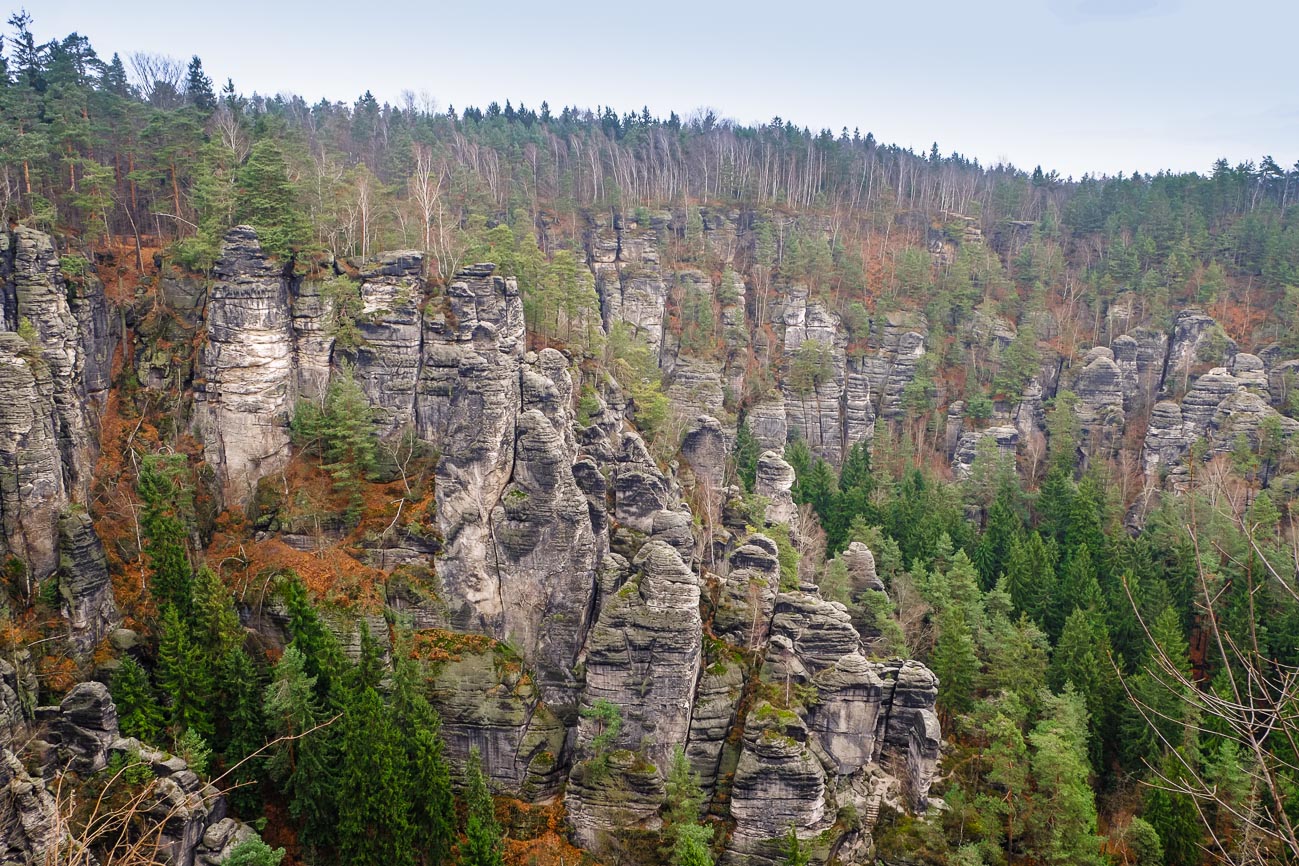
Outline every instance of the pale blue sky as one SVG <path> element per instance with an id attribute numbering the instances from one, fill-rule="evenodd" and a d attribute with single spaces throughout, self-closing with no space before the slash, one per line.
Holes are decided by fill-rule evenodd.
<path id="1" fill-rule="evenodd" d="M 230 76 L 243 93 L 298 93 L 312 103 L 322 97 L 352 101 L 368 87 L 380 100 L 397 101 L 403 90 L 426 91 L 444 106 L 484 105 L 493 99 L 590 107 L 607 103 L 624 112 L 647 104 L 656 115 L 711 106 L 722 116 L 752 123 L 779 115 L 805 126 L 871 130 L 881 142 L 926 149 L 933 142 L 989 163 L 1005 160 L 1073 175 L 1170 169 L 1207 171 L 1219 155 L 1235 162 L 1271 154 L 1287 168 L 1299 158 L 1299 76 L 1294 57 L 1295 8 L 1284 0 L 1010 0 L 1006 2 L 762 2 L 732 3 L 618 0 L 535 3 L 378 0 L 339 2 L 135 0 L 27 0 L 41 39 L 78 30 L 105 56 L 137 50 L 200 57 L 218 84 Z"/>

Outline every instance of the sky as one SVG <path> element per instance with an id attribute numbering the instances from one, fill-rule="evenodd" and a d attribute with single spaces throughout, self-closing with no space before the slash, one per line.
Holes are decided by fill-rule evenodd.
<path id="1" fill-rule="evenodd" d="M 778 115 L 806 127 L 870 131 L 882 143 L 927 150 L 935 140 L 943 153 L 1058 171 L 1063 175 L 1208 171 L 1219 156 L 1236 163 L 1270 154 L 1285 168 L 1299 160 L 1299 87 L 1291 38 L 1295 15 L 1288 0 L 997 0 L 715 2 L 696 0 L 515 2 L 511 0 L 395 0 L 292 2 L 277 0 L 26 0 L 38 39 L 78 32 L 88 37 L 102 57 L 141 51 L 200 58 L 218 85 L 231 77 L 239 91 L 353 101 L 368 88 L 381 101 L 399 102 L 403 91 L 426 94 L 442 108 L 502 102 L 597 107 L 689 115 L 704 106 L 740 123 L 765 122 Z"/>

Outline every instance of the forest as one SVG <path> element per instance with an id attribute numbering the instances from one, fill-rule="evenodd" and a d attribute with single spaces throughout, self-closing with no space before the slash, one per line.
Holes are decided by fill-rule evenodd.
<path id="1" fill-rule="evenodd" d="M 862 130 L 810 130 L 784 118 L 747 126 L 714 115 L 502 103 L 455 107 L 409 91 L 393 106 L 365 92 L 352 104 L 243 93 L 235 81 L 214 82 L 199 57 L 100 56 L 82 34 L 42 43 L 21 11 L 0 43 L 0 208 L 8 227 L 0 349 L 57 393 L 49 330 L 22 293 L 20 233 L 49 235 L 66 307 L 100 286 L 113 343 L 95 410 L 85 497 L 69 494 L 60 519 L 90 515 L 118 620 L 80 652 L 65 639 L 75 562 L 40 570 L 21 547 L 25 434 L 0 442 L 0 492 L 5 580 L 0 606 L 0 730 L 35 779 L 53 766 L 15 732 L 90 681 L 107 685 L 127 749 L 56 797 L 63 833 L 40 861 L 15 829 L 0 863 L 173 863 L 142 816 L 158 790 L 150 747 L 178 757 L 254 832 L 212 863 L 516 866 L 858 863 L 844 839 L 869 838 L 870 858 L 884 865 L 1299 863 L 1299 390 L 1293 389 L 1299 343 L 1299 166 L 1220 160 L 1202 173 L 1080 177 L 888 146 Z M 467 268 L 486 262 L 519 293 L 526 337 L 507 415 L 519 415 L 515 462 L 481 520 L 502 537 L 547 490 L 569 484 L 581 519 L 594 514 L 587 641 L 562 690 L 537 647 L 459 609 L 448 501 L 485 448 L 455 450 L 455 423 L 433 436 L 392 402 L 404 333 L 425 357 L 409 389 L 421 399 L 434 340 L 461 327 Z M 775 607 L 802 592 L 842 612 L 871 664 L 913 659 L 935 674 L 942 749 L 924 810 L 876 796 L 869 823 L 841 790 L 820 824 L 791 822 L 763 853 L 737 852 L 742 768 L 758 721 L 808 733 L 829 695 L 822 672 L 797 682 L 756 637 L 743 646 L 725 631 L 729 565 L 759 533 L 776 549 Z M 625 737 L 653 711 L 594 695 L 597 626 L 652 574 L 608 584 L 613 567 L 640 569 L 665 519 L 639 526 L 623 509 L 623 477 L 605 470 L 597 496 L 578 475 L 603 427 L 641 442 L 643 472 L 685 504 L 684 568 L 699 588 L 696 717 L 706 676 L 738 668 L 731 733 L 711 778 L 690 738 L 663 761 Z M 218 284 L 282 279 L 297 340 L 306 297 L 327 341 L 322 385 L 309 394 L 300 369 L 282 418 L 285 459 L 240 501 L 224 489 L 200 403 L 215 401 Z M 647 820 L 592 847 L 571 829 L 573 789 L 632 791 L 648 766 L 658 794 Z M 1262 406 L 1244 428 L 1215 396 L 1209 425 L 1172 458 L 1153 444 L 1167 400 L 1189 420 L 1204 383 L 1226 379 Z M 1087 389 L 1094 363 L 1120 361 L 1117 337 L 1168 333 L 1147 383 L 1100 404 Z M 559 730 L 519 785 L 499 770 L 495 727 L 513 701 Z M 572 418 L 553 438 L 567 482 L 525 464 L 525 416 Z M 852 379 L 886 354 L 891 365 L 855 434 Z M 692 447 L 701 413 L 715 418 L 724 446 L 712 475 Z M 790 518 L 774 520 L 769 473 L 778 460 L 792 470 Z M 1176 379 L 1172 354 L 1188 310 L 1207 317 Z M 259 272 L 232 253 L 234 226 L 255 229 Z M 632 288 L 661 285 L 661 316 L 649 321 Z M 562 358 L 568 385 L 535 384 L 550 352 Z M 460 338 L 460 346 L 498 339 L 505 319 Z M 879 584 L 860 580 L 854 555 L 867 547 Z M 900 380 L 900 338 L 924 339 Z M 786 419 L 774 447 L 763 421 L 774 404 Z"/>

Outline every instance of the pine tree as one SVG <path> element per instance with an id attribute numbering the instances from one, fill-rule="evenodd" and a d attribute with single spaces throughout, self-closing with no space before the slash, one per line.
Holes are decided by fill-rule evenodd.
<path id="1" fill-rule="evenodd" d="M 358 866 L 413 866 L 415 861 L 411 843 L 413 835 L 409 820 L 412 791 L 409 784 L 403 735 L 394 725 L 388 709 L 375 689 L 367 684 L 353 695 L 341 720 L 339 759 L 336 787 L 338 817 L 336 851 L 341 862 Z"/>
<path id="2" fill-rule="evenodd" d="M 175 607 L 169 605 L 164 612 L 159 641 L 157 675 L 158 683 L 166 698 L 169 724 L 176 736 L 190 728 L 204 738 L 211 738 L 213 731 L 212 698 L 215 692 L 211 660 L 191 638 L 188 627 L 183 624 Z"/>
<path id="3" fill-rule="evenodd" d="M 410 823 L 412 832 L 412 846 L 425 866 L 435 866 L 449 857 L 454 834 L 454 809 L 449 768 L 440 736 L 440 720 L 420 690 L 418 664 L 399 648 L 394 665 L 392 703 L 393 721 L 398 730 L 406 733 L 405 743 L 411 789 L 419 794 L 411 799 Z"/>
<path id="4" fill-rule="evenodd" d="M 465 838 L 459 849 L 459 861 L 462 866 L 504 866 L 502 832 L 496 819 L 494 802 L 482 770 L 480 754 L 475 747 L 471 752 L 464 768 L 465 785 L 463 794 L 466 810 Z"/>
<path id="5" fill-rule="evenodd" d="M 973 707 L 975 687 L 979 671 L 979 663 L 973 639 L 962 609 L 953 607 L 943 613 L 939 621 L 939 636 L 932 659 L 932 665 L 941 685 L 939 692 L 938 706 L 948 719 L 969 712 Z"/>
<path id="6" fill-rule="evenodd" d="M 1105 606 L 1090 548 L 1084 543 L 1075 547 L 1060 573 L 1052 620 L 1062 627 L 1065 620 L 1076 610 L 1085 610 L 1100 613 Z"/>
<path id="7" fill-rule="evenodd" d="M 188 533 L 187 520 L 190 492 L 180 479 L 186 467 L 183 455 L 159 455 L 146 456 L 142 462 L 137 488 L 145 504 L 141 518 L 141 528 L 147 543 L 145 549 L 149 556 L 151 593 L 160 606 L 168 605 L 174 607 L 182 618 L 189 616 L 192 599 L 193 572 L 189 562 L 186 545 Z"/>
<path id="8" fill-rule="evenodd" d="M 1034 783 L 1039 801 L 1034 811 L 1037 820 L 1029 827 L 1029 834 L 1038 860 L 1043 863 L 1076 866 L 1108 863 L 1101 853 L 1101 838 L 1096 834 L 1097 818 L 1094 795 L 1088 784 L 1087 743 L 1087 716 L 1083 699 L 1069 687 L 1061 695 L 1048 697 L 1045 701 L 1043 717 L 1035 727 L 1029 738 L 1032 749 L 1031 765 Z"/>
<path id="9" fill-rule="evenodd" d="M 216 684 L 219 714 L 217 733 L 214 743 L 222 758 L 223 765 L 229 768 L 239 765 L 230 778 L 235 788 L 227 794 L 239 815 L 252 816 L 260 813 L 261 799 L 258 788 L 264 771 L 264 758 L 252 756 L 266 743 L 266 725 L 263 709 L 263 692 L 259 675 L 252 659 L 241 646 L 227 651 L 216 670 Z"/>
<path id="10" fill-rule="evenodd" d="M 259 838 L 254 837 L 238 844 L 222 862 L 224 866 L 280 866 L 285 854 L 285 848 L 273 849 Z"/>
<path id="11" fill-rule="evenodd" d="M 247 160 L 239 170 L 236 179 L 236 218 L 238 222 L 251 224 L 257 231 L 262 249 L 269 255 L 285 260 L 308 241 L 308 230 L 297 204 L 283 152 L 272 139 L 263 139 L 254 145 Z"/>
<path id="12" fill-rule="evenodd" d="M 1170 791 L 1162 784 L 1152 784 L 1145 792 L 1142 816 L 1155 831 L 1162 845 L 1165 866 L 1195 866 L 1203 861 L 1201 845 L 1205 834 L 1196 803 L 1187 795 Z M 1165 777 L 1176 783 L 1184 778 L 1184 771 L 1177 757 L 1170 755 L 1164 759 L 1161 770 Z"/>
<path id="13" fill-rule="evenodd" d="M 980 574 L 982 586 L 986 590 L 994 586 L 1007 567 L 1012 547 L 1023 531 L 1023 523 L 1013 504 L 1016 493 L 1012 490 L 1004 487 L 999 491 L 989 510 L 987 526 L 975 549 L 974 560 Z"/>
<path id="14" fill-rule="evenodd" d="M 301 657 L 303 669 L 313 683 L 315 697 L 319 704 L 333 712 L 341 710 L 342 700 L 340 678 L 344 669 L 342 650 L 333 634 L 324 626 L 307 596 L 307 590 L 296 575 L 291 574 L 282 586 L 282 593 L 289 616 L 289 629 L 293 637 L 292 645 Z"/>
<path id="15" fill-rule="evenodd" d="M 1176 609 L 1168 605 L 1149 627 L 1154 646 L 1148 648 L 1136 674 L 1129 679 L 1130 700 L 1121 723 L 1120 752 L 1126 765 L 1135 768 L 1145 761 L 1156 765 L 1169 747 L 1177 748 L 1184 742 L 1193 719 L 1188 717 L 1190 706 L 1180 682 L 1163 667 L 1164 661 L 1174 666 L 1180 677 L 1190 679 L 1189 650 Z"/>
<path id="16" fill-rule="evenodd" d="M 277 738 L 287 737 L 271 753 L 267 762 L 267 769 L 272 778 L 281 782 L 289 803 L 290 814 L 301 822 L 301 839 L 310 848 L 328 850 L 334 845 L 337 831 L 337 751 L 334 737 L 336 724 L 320 727 L 330 720 L 323 712 L 317 697 L 318 683 L 316 677 L 309 673 L 306 656 L 293 644 L 289 645 L 276 666 L 265 696 L 264 711 L 270 733 Z"/>
<path id="17" fill-rule="evenodd" d="M 675 855 L 680 849 L 685 837 L 700 837 L 699 831 L 706 830 L 699 825 L 704 797 L 699 777 L 690 764 L 679 744 L 674 749 L 665 781 L 666 809 L 664 815 L 662 834 L 669 851 Z M 711 829 L 701 839 L 706 843 L 711 837 Z"/>
<path id="18" fill-rule="evenodd" d="M 1040 486 L 1036 504 L 1036 509 L 1039 516 L 1039 530 L 1045 535 L 1053 538 L 1058 542 L 1064 542 L 1069 526 L 1070 514 L 1073 507 L 1075 492 L 1071 469 L 1054 464 Z"/>
<path id="19" fill-rule="evenodd" d="M 205 113 L 212 111 L 216 106 L 216 97 L 213 89 L 212 80 L 204 72 L 200 58 L 195 54 L 188 65 L 184 88 L 185 100 L 187 104 Z"/>
<path id="20" fill-rule="evenodd" d="M 163 714 L 155 696 L 145 670 L 130 656 L 124 656 L 112 679 L 111 692 L 117 711 L 121 731 L 124 736 L 137 738 L 145 742 L 157 743 L 163 727 Z"/>
<path id="21" fill-rule="evenodd" d="M 1108 634 L 1094 612 L 1076 608 L 1066 622 L 1059 641 L 1052 653 L 1051 665 L 1048 671 L 1048 683 L 1058 692 L 1071 685 L 1084 700 L 1090 720 L 1089 754 L 1094 767 L 1101 769 L 1102 750 L 1117 698 L 1117 683 L 1111 661 Z"/>
<path id="22" fill-rule="evenodd" d="M 1037 532 L 1032 532 L 1022 541 L 1012 543 L 1006 565 L 1007 587 L 1016 610 L 1025 615 L 1041 626 L 1046 624 L 1056 589 L 1053 552 Z"/>
<path id="23" fill-rule="evenodd" d="M 736 473 L 746 492 L 752 492 L 756 481 L 757 466 L 760 455 L 760 448 L 747 423 L 742 421 L 738 426 L 734 447 L 732 452 Z"/>
<path id="24" fill-rule="evenodd" d="M 878 518 L 873 502 L 875 487 L 868 442 L 863 440 L 854 444 L 849 450 L 839 475 L 838 490 L 829 516 L 823 523 L 827 536 L 827 553 L 833 555 L 846 547 L 853 522 L 860 517 L 872 523 L 877 522 Z"/>

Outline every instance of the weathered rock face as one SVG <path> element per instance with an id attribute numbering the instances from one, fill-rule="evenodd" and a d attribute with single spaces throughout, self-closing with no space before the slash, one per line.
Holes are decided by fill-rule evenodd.
<path id="1" fill-rule="evenodd" d="M 8 866 L 34 866 L 48 862 L 62 836 L 60 819 L 54 799 L 41 780 L 29 775 L 18 758 L 7 748 L 0 748 L 0 862 Z"/>
<path id="2" fill-rule="evenodd" d="M 592 217 L 587 234 L 588 257 L 594 274 L 606 330 L 616 322 L 624 322 L 645 339 L 656 357 L 663 347 L 667 288 L 659 263 L 656 234 L 648 227 L 643 227 L 623 217 L 616 217 L 612 221 Z"/>
<path id="3" fill-rule="evenodd" d="M 499 573 L 490 559 L 492 547 L 492 511 L 501 500 L 514 465 L 517 415 L 521 400 L 520 373 L 524 348 L 521 298 L 515 283 L 493 275 L 494 266 L 463 270 L 447 291 L 452 315 L 429 322 L 431 364 L 425 372 L 434 374 L 424 389 L 424 404 L 420 408 L 420 426 L 427 440 L 439 443 L 443 457 L 437 471 L 438 524 L 447 547 L 439 570 L 452 607 L 455 626 L 503 634 L 505 613 Z"/>
<path id="4" fill-rule="evenodd" d="M 698 579 L 682 561 L 676 549 L 655 538 L 644 545 L 634 562 L 634 574 L 603 607 L 587 643 L 585 705 L 604 699 L 623 708 L 624 724 L 617 743 L 627 748 L 642 750 L 651 764 L 666 769 L 673 745 L 685 742 L 690 725 L 692 700 L 702 657 L 702 623 L 699 612 L 700 589 Z M 579 747 L 594 737 L 594 724 L 584 719 L 579 732 Z"/>
<path id="5" fill-rule="evenodd" d="M 780 861 L 780 842 L 792 825 L 803 835 L 812 835 L 829 826 L 835 816 L 826 807 L 826 773 L 809 748 L 807 727 L 796 714 L 761 704 L 750 716 L 746 725 L 743 751 L 736 769 L 731 795 L 731 813 L 736 825 L 723 863 L 775 863 Z"/>
<path id="6" fill-rule="evenodd" d="M 383 253 L 361 267 L 359 275 L 362 281 L 359 290 L 362 309 L 357 324 L 359 344 L 347 352 L 355 355 L 355 375 L 377 413 L 378 432 L 385 436 L 413 424 L 422 357 L 422 326 L 420 304 L 423 297 L 423 254 L 413 251 Z"/>
<path id="7" fill-rule="evenodd" d="M 731 554 L 728 571 L 722 585 L 720 602 L 713 621 L 713 629 L 718 636 L 739 647 L 755 650 L 764 644 L 768 637 L 774 604 L 780 581 L 780 570 L 777 545 L 770 538 L 756 534 L 751 536 Z"/>
<path id="8" fill-rule="evenodd" d="M 330 324 L 334 304 L 326 295 L 320 282 L 302 280 L 291 285 L 292 313 L 292 328 L 296 361 L 296 392 L 299 398 L 319 401 L 325 394 L 329 382 L 335 340 Z"/>
<path id="9" fill-rule="evenodd" d="M 788 420 L 783 401 L 775 402 L 768 401 L 759 403 L 750 408 L 746 416 L 746 422 L 754 438 L 762 449 L 782 453 L 788 440 Z"/>
<path id="10" fill-rule="evenodd" d="M 1168 333 L 1142 327 L 1114 339 L 1111 345 L 1115 362 L 1120 367 L 1125 411 L 1131 412 L 1140 407 L 1149 405 L 1162 379 L 1165 360 L 1168 352 Z"/>
<path id="11" fill-rule="evenodd" d="M 138 827 L 150 841 L 146 855 L 174 866 L 213 866 L 224 861 L 240 842 L 257 837 L 252 828 L 226 816 L 226 800 L 217 788 L 202 781 L 182 759 L 119 735 L 117 712 L 105 686 L 95 681 L 77 684 L 58 707 L 40 708 L 36 717 L 45 720 L 45 728 L 38 732 L 48 746 L 43 758 L 42 777 L 29 775 L 13 752 L 0 748 L 0 863 L 36 866 L 48 862 L 69 838 L 66 817 L 59 814 L 48 780 L 68 771 L 83 781 L 104 770 L 115 755 L 142 762 L 153 774 L 138 803 Z"/>
<path id="12" fill-rule="evenodd" d="M 959 478 L 966 478 L 970 475 L 982 441 L 989 440 L 995 442 L 997 448 L 1008 454 L 1013 456 L 1020 437 L 1019 430 L 1013 426 L 999 426 L 980 430 L 970 431 L 962 434 L 958 442 L 952 461 L 953 473 Z"/>
<path id="13" fill-rule="evenodd" d="M 708 415 L 700 415 L 686 433 L 681 446 L 682 455 L 689 464 L 698 481 L 707 483 L 711 490 L 720 491 L 725 482 L 726 462 L 729 451 L 727 434 L 718 420 Z"/>
<path id="14" fill-rule="evenodd" d="M 684 417 L 718 414 L 722 410 L 724 399 L 721 368 L 717 362 L 700 360 L 679 355 L 672 363 L 671 380 L 666 392 L 673 410 Z"/>
<path id="15" fill-rule="evenodd" d="M 1082 368 L 1073 382 L 1072 389 L 1078 398 L 1076 413 L 1082 429 L 1084 453 L 1105 456 L 1113 451 L 1120 437 L 1125 421 L 1123 408 L 1125 397 L 1122 371 L 1114 359 L 1114 352 L 1104 347 L 1095 347 L 1084 358 Z"/>
<path id="16" fill-rule="evenodd" d="M 283 468 L 289 460 L 289 422 L 293 412 L 296 379 L 288 285 L 280 266 L 266 258 L 251 226 L 236 226 L 227 235 L 214 270 L 215 279 L 207 304 L 207 341 L 201 354 L 201 370 L 206 383 L 196 398 L 196 417 L 207 461 L 216 470 L 227 505 L 246 502 L 260 479 Z"/>
<path id="17" fill-rule="evenodd" d="M 23 227 L 0 234 L 0 394 L 5 396 L 0 402 L 0 555 L 21 558 L 33 583 L 52 575 L 58 566 L 59 515 L 71 504 L 85 504 L 91 479 L 91 467 L 97 455 L 96 414 L 105 396 L 113 345 L 100 283 L 89 277 L 82 287 L 71 287 L 65 281 L 50 237 Z"/>
<path id="18" fill-rule="evenodd" d="M 880 671 L 886 684 L 885 693 L 889 708 L 884 717 L 880 757 L 882 765 L 904 781 L 904 787 L 913 809 L 924 811 L 936 769 L 941 741 L 940 726 L 934 708 L 939 683 L 936 676 L 921 663 L 910 660 L 890 662 Z"/>
<path id="19" fill-rule="evenodd" d="M 1171 487 L 1179 490 L 1187 480 L 1187 468 L 1184 463 L 1194 442 L 1203 438 L 1207 443 L 1209 454 L 1230 452 L 1240 436 L 1256 447 L 1259 441 L 1260 426 L 1267 420 L 1283 438 L 1291 439 L 1299 432 L 1299 422 L 1279 414 L 1269 401 L 1269 381 L 1259 357 L 1242 353 L 1234 356 L 1232 369 L 1216 367 L 1199 376 L 1179 404 L 1166 400 L 1156 405 L 1150 419 L 1142 455 L 1143 469 L 1152 479 L 1162 473 Z"/>
<path id="20" fill-rule="evenodd" d="M 464 761 L 475 747 L 479 751 L 485 772 L 499 787 L 531 798 L 553 795 L 564 778 L 566 728 L 541 699 L 540 694 L 519 669 L 502 675 L 502 659 L 492 652 L 465 651 L 441 666 L 433 683 L 432 700 L 442 719 L 441 732 L 453 760 Z"/>
<path id="21" fill-rule="evenodd" d="M 664 786 L 662 777 L 655 767 L 646 763 L 630 751 L 620 750 L 608 755 L 606 764 L 598 770 L 588 763 L 576 765 L 570 779 L 564 801 L 574 840 L 585 849 L 596 851 L 618 850 L 629 836 L 629 831 L 651 831 L 659 829 L 662 824 L 659 811 L 664 799 Z"/>
<path id="22" fill-rule="evenodd" d="M 1228 361 L 1235 352 L 1235 344 L 1226 340 L 1220 357 L 1202 357 L 1210 353 L 1209 344 L 1217 329 L 1216 321 L 1198 310 L 1183 310 L 1177 314 L 1168 343 L 1168 351 L 1159 396 L 1164 397 L 1186 393 L 1195 381 L 1194 367 L 1207 363 L 1217 365 Z"/>
<path id="23" fill-rule="evenodd" d="M 572 383 L 564 356 L 549 348 L 525 366 L 522 378 L 522 411 L 518 418 L 513 475 L 490 519 L 496 555 L 494 559 L 504 605 L 504 627 L 511 641 L 525 648 L 536 665 L 550 702 L 572 705 L 579 684 L 572 671 L 589 628 L 586 619 L 595 591 L 596 544 L 587 501 L 570 468 L 577 449 L 573 434 Z"/>
<path id="24" fill-rule="evenodd" d="M 60 763 L 85 778 L 103 769 L 107 764 L 109 747 L 119 736 L 117 711 L 106 687 L 99 682 L 83 682 L 74 687 L 60 704 L 56 721 L 52 724 L 50 740 L 57 747 Z"/>
<path id="25" fill-rule="evenodd" d="M 69 304 L 69 289 L 60 271 L 59 261 L 50 236 L 21 226 L 13 232 L 11 243 L 12 273 L 18 320 L 29 322 L 34 330 L 40 359 L 48 366 L 52 387 L 51 395 L 55 429 L 70 499 L 84 503 L 88 492 L 96 450 L 85 378 L 87 341 L 94 345 L 95 334 L 83 331 L 77 315 Z M 96 387 L 102 392 L 104 372 L 102 358 L 97 356 L 95 370 Z"/>
<path id="26" fill-rule="evenodd" d="M 58 517 L 69 501 L 52 408 L 53 385 L 48 368 L 33 356 L 33 348 L 18 334 L 0 332 L 0 392 L 6 396 L 0 403 L 0 519 L 3 523 L 4 552 L 25 562 L 33 580 L 39 580 L 53 573 L 57 565 L 58 535 Z"/>
<path id="27" fill-rule="evenodd" d="M 114 598 L 104 550 L 88 514 L 79 510 L 63 514 L 59 524 L 60 557 L 59 574 L 59 589 L 62 600 L 62 614 L 69 624 L 73 645 L 83 654 L 89 652 L 121 622 Z"/>
<path id="28" fill-rule="evenodd" d="M 872 551 L 864 544 L 853 540 L 844 551 L 843 556 L 848 569 L 848 574 L 852 590 L 858 592 L 869 590 L 883 592 L 886 588 L 877 573 L 875 558 Z"/>
<path id="29" fill-rule="evenodd" d="M 797 508 L 790 493 L 795 480 L 795 471 L 776 451 L 767 451 L 760 456 L 758 464 L 754 492 L 768 500 L 765 516 L 766 522 L 770 525 L 782 524 L 793 525 L 797 518 Z"/>
<path id="30" fill-rule="evenodd" d="M 842 333 L 838 315 L 831 313 L 820 302 L 809 302 L 807 289 L 793 286 L 786 297 L 783 314 L 786 373 L 783 384 L 785 407 L 789 428 L 805 440 L 814 453 L 835 464 L 841 463 L 845 450 L 841 407 L 846 371 L 846 334 Z M 803 355 L 820 355 L 826 363 L 825 369 L 816 371 L 800 370 L 805 364 Z M 805 343 L 816 346 L 815 352 Z"/>

